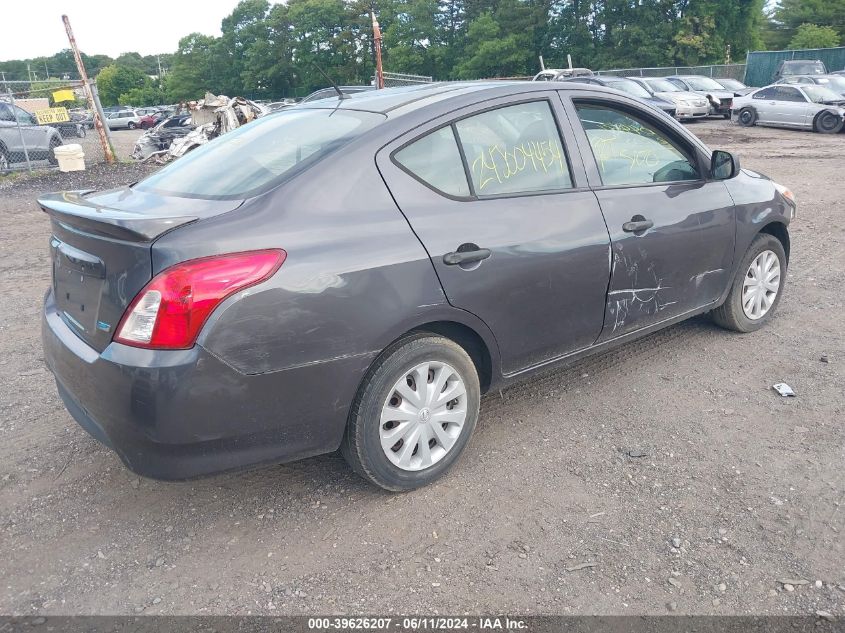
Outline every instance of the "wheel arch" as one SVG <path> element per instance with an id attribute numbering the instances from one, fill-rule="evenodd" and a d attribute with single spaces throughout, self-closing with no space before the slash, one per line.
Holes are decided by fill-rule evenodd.
<path id="1" fill-rule="evenodd" d="M 785 223 L 777 221 L 773 221 L 761 228 L 759 232 L 771 235 L 780 241 L 783 247 L 786 256 L 787 264 L 788 264 L 790 256 L 790 249 L 791 243 L 789 233 Z"/>
<path id="2" fill-rule="evenodd" d="M 477 370 L 482 393 L 488 391 L 493 381 L 492 356 L 485 340 L 472 328 L 462 323 L 447 320 L 429 322 L 416 327 L 408 332 L 404 336 L 427 332 L 438 334 L 455 342 L 465 350 L 472 360 Z"/>
<path id="3" fill-rule="evenodd" d="M 820 132 L 817 124 L 820 118 L 826 114 L 832 114 L 839 118 L 840 123 L 837 127 L 838 129 L 830 133 L 837 133 L 842 130 L 843 124 L 845 124 L 840 114 L 834 110 L 830 108 L 819 110 L 813 118 L 812 125 L 811 129 L 815 132 Z"/>
<path id="4" fill-rule="evenodd" d="M 452 310 L 444 312 L 438 310 L 415 321 L 404 323 L 386 335 L 379 345 L 380 350 L 372 359 L 364 374 L 365 376 L 384 354 L 402 340 L 416 335 L 428 333 L 442 336 L 453 341 L 462 347 L 470 357 L 477 370 L 482 393 L 488 391 L 490 387 L 498 382 L 500 376 L 499 369 L 500 365 L 498 346 L 492 334 L 480 320 L 476 323 L 473 314 Z"/>

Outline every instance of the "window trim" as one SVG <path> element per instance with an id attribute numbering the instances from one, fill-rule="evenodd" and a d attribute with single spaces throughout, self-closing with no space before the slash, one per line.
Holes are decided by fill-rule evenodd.
<path id="1" fill-rule="evenodd" d="M 474 192 L 474 188 L 470 180 L 467 176 L 467 169 L 466 160 L 463 154 L 463 150 L 458 140 L 456 132 L 452 123 L 449 123 L 437 126 L 417 136 L 390 152 L 389 157 L 391 162 L 402 171 L 427 188 L 436 193 L 451 200 L 460 201 L 466 201 L 475 200 Z M 400 152 L 416 142 L 431 134 L 434 134 L 445 128 L 450 128 L 451 133 L 458 150 L 470 194 L 469 196 L 458 196 L 441 190 L 429 183 L 406 167 L 395 156 Z"/>
<path id="2" fill-rule="evenodd" d="M 581 187 L 577 186 L 570 155 L 555 107 L 550 96 L 545 95 L 538 97 L 527 97 L 503 103 L 498 103 L 481 108 L 451 119 L 444 123 L 431 128 L 403 143 L 389 153 L 389 158 L 392 164 L 432 191 L 442 196 L 455 201 L 464 202 L 542 195 L 554 195 L 564 193 L 589 190 L 589 187 Z M 535 191 L 502 193 L 487 195 L 480 195 L 476 193 L 466 156 L 456 128 L 457 122 L 488 112 L 528 103 L 545 102 L 548 107 L 558 134 L 568 170 L 571 187 Z M 434 133 L 445 127 L 451 127 L 454 140 L 458 147 L 470 193 L 470 196 L 457 196 L 444 192 L 425 181 L 404 167 L 395 157 L 397 153 L 426 136 Z"/>
<path id="3" fill-rule="evenodd" d="M 684 139 L 676 132 L 648 112 L 642 112 L 636 107 L 620 101 L 610 100 L 599 97 L 586 96 L 570 98 L 576 119 L 573 126 L 577 124 L 579 132 L 583 134 L 586 145 L 589 150 L 589 159 L 595 169 L 601 184 L 590 188 L 595 191 L 610 189 L 622 189 L 636 187 L 650 187 L 676 185 L 695 185 L 700 186 L 708 182 L 705 166 L 702 162 L 702 155 L 693 144 Z M 578 107 L 580 103 L 590 103 L 608 108 L 608 104 L 625 113 L 644 120 L 668 137 L 675 147 L 685 155 L 696 169 L 699 178 L 692 180 L 679 180 L 645 183 L 605 184 L 591 143 L 578 113 Z M 582 157 L 584 152 L 582 148 Z"/>

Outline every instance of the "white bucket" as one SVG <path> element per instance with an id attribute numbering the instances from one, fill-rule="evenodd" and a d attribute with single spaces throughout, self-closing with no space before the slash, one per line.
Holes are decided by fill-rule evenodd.
<path id="1" fill-rule="evenodd" d="M 85 170 L 84 153 L 81 145 L 77 144 L 69 144 L 56 147 L 54 151 L 59 167 L 59 171 L 65 172 Z"/>

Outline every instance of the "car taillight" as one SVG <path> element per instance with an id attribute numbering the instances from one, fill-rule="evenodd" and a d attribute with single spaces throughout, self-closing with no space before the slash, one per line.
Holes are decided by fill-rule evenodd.
<path id="1" fill-rule="evenodd" d="M 203 325 L 213 310 L 223 301 L 234 293 L 264 281 L 272 276 L 285 261 L 286 252 L 280 248 L 222 255 L 186 261 L 175 265 L 159 273 L 145 286 L 128 307 L 116 331 L 114 341 L 129 345 L 153 349 L 186 349 L 193 346 Z"/>

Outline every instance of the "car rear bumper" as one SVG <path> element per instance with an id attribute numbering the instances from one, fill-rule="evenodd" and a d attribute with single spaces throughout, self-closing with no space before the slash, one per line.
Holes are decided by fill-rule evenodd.
<path id="1" fill-rule="evenodd" d="M 55 305 L 51 291 L 46 295 L 42 320 L 42 339 L 46 363 L 55 376 L 59 393 L 71 415 L 90 434 L 116 452 L 129 469 L 142 476 L 167 480 L 177 480 L 264 463 L 290 461 L 335 450 L 341 442 L 349 406 L 370 359 L 359 356 L 275 372 L 251 375 L 237 371 L 199 345 L 187 350 L 165 351 L 148 350 L 112 343 L 101 354 L 86 344 L 64 322 Z"/>

